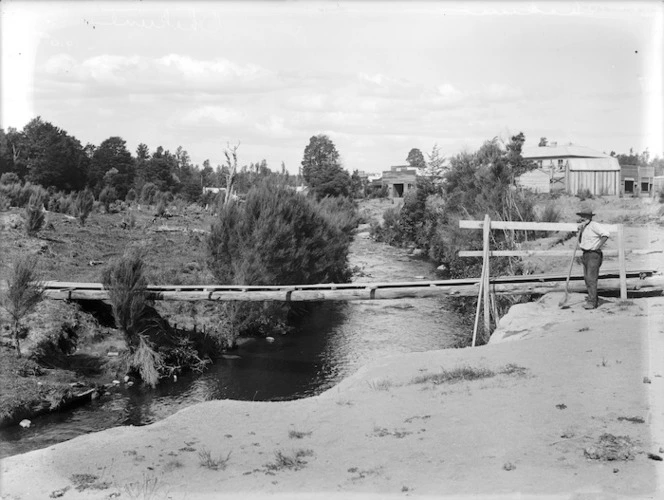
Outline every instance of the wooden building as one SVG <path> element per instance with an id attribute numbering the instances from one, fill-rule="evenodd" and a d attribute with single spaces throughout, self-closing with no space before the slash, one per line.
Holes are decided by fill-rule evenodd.
<path id="1" fill-rule="evenodd" d="M 539 169 L 549 172 L 550 178 L 550 191 L 562 191 L 573 195 L 587 190 L 593 195 L 619 195 L 621 190 L 621 170 L 617 159 L 606 154 L 584 147 L 574 145 L 558 146 L 555 142 L 548 146 L 528 147 L 523 148 L 522 153 L 524 159 L 536 162 Z"/>
<path id="2" fill-rule="evenodd" d="M 407 165 L 403 166 L 392 166 L 389 171 L 384 171 L 382 177 L 381 184 L 388 187 L 388 196 L 392 198 L 403 198 L 410 190 L 415 189 L 418 173 L 416 168 Z"/>

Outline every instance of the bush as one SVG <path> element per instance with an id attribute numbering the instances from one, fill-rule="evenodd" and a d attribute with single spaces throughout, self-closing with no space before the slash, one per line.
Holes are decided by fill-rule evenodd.
<path id="1" fill-rule="evenodd" d="M 0 177 L 0 185 L 20 184 L 20 179 L 16 173 L 10 172 L 5 172 L 7 173 L 3 173 Z"/>
<path id="2" fill-rule="evenodd" d="M 147 288 L 147 281 L 145 275 L 145 265 L 142 251 L 131 249 L 125 252 L 123 256 L 113 261 L 102 273 L 102 282 L 108 292 L 116 324 L 122 331 L 129 351 L 132 355 L 141 343 L 141 333 L 146 326 L 147 308 L 149 304 Z"/>
<path id="3" fill-rule="evenodd" d="M 34 236 L 40 231 L 43 226 L 45 221 L 44 208 L 45 197 L 41 193 L 37 192 L 30 197 L 29 202 L 24 211 L 24 218 L 26 231 L 29 236 Z"/>
<path id="4" fill-rule="evenodd" d="M 22 324 L 24 317 L 31 313 L 43 298 L 43 290 L 37 270 L 37 259 L 33 256 L 24 256 L 17 259 L 13 264 L 7 284 L 7 288 L 2 297 L 2 305 L 11 317 L 11 328 L 17 355 L 21 357 L 20 338 L 25 329 Z"/>
<path id="5" fill-rule="evenodd" d="M 594 199 L 594 197 L 590 190 L 586 188 L 587 189 L 579 190 L 576 195 L 581 201 L 585 201 L 587 199 Z"/>
<path id="6" fill-rule="evenodd" d="M 127 194 L 124 200 L 131 204 L 132 203 L 137 199 L 137 194 L 135 190 L 136 189 L 131 188 L 127 193 Z"/>
<path id="7" fill-rule="evenodd" d="M 116 190 L 112 187 L 107 186 L 103 189 L 99 195 L 99 199 L 100 203 L 104 206 L 106 213 L 110 213 L 110 205 L 115 202 L 118 198 Z"/>
<path id="8" fill-rule="evenodd" d="M 285 187 L 276 187 L 263 184 L 250 190 L 244 204 L 232 203 L 222 207 L 208 239 L 208 266 L 220 284 L 251 285 L 289 285 L 315 283 L 348 282 L 351 274 L 347 264 L 350 236 L 341 229 L 352 225 L 351 217 L 342 214 L 345 202 L 324 202 L 325 205 L 309 200 Z M 233 311 L 235 323 L 242 332 L 265 333 L 276 323 L 285 324 L 285 314 L 291 310 L 287 304 L 274 304 L 264 305 L 253 303 L 236 306 Z"/>
<path id="9" fill-rule="evenodd" d="M 141 201 L 149 205 L 153 203 L 153 198 L 157 192 L 157 188 L 155 184 L 149 182 L 144 184 L 141 193 Z"/>
<path id="10" fill-rule="evenodd" d="M 91 191 L 86 189 L 83 191 L 79 192 L 75 199 L 74 208 L 75 214 L 78 218 L 81 226 L 84 226 L 86 221 L 93 209 L 94 205 L 94 197 Z"/>

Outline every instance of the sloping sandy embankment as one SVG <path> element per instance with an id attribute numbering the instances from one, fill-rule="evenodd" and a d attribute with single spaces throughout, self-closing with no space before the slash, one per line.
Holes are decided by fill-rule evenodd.
<path id="1" fill-rule="evenodd" d="M 455 497 L 548 498 L 662 498 L 662 463 L 648 458 L 650 452 L 661 456 L 664 383 L 664 298 L 639 299 L 627 304 L 608 300 L 597 311 L 582 310 L 582 295 L 572 295 L 569 309 L 558 309 L 559 294 L 551 294 L 536 303 L 517 306 L 503 319 L 492 343 L 485 347 L 417 353 L 389 358 L 373 364 L 318 397 L 297 401 L 272 403 L 215 401 L 195 405 L 151 426 L 118 428 L 77 438 L 49 448 L 7 458 L 1 464 L 3 498 L 142 498 L 331 498 Z M 416 378 L 462 367 L 492 370 L 496 375 L 472 381 L 413 383 Z M 623 456 L 631 459 L 609 461 L 590 458 L 605 433 L 621 439 Z M 207 449 L 213 458 L 229 459 L 216 470 L 202 465 L 200 453 Z"/>

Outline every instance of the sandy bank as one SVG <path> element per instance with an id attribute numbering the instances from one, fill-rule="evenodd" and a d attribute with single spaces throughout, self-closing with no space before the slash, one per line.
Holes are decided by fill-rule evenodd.
<path id="1" fill-rule="evenodd" d="M 664 446 L 662 431 L 664 383 L 664 298 L 639 299 L 622 305 L 615 300 L 605 302 L 597 311 L 582 310 L 582 296 L 572 296 L 569 309 L 559 310 L 556 294 L 535 303 L 517 307 L 501 321 L 501 328 L 492 343 L 484 347 L 416 353 L 385 359 L 368 366 L 319 397 L 290 402 L 266 403 L 213 401 L 193 406 L 151 426 L 116 428 L 1 461 L 2 498 L 47 498 L 52 494 L 66 498 L 203 498 L 272 496 L 305 498 L 504 496 L 599 498 L 630 496 L 656 498 L 664 492 L 661 472 L 664 465 L 647 457 Z M 596 449 L 600 436 L 607 433 L 629 439 L 632 460 L 606 461 L 587 458 L 583 450 Z M 475 373 L 491 369 L 494 375 L 476 380 L 435 383 L 437 374 L 465 366 Z M 201 465 L 200 453 L 208 450 L 213 458 L 229 459 L 215 469 Z M 413 383 L 418 376 L 431 379 Z"/>

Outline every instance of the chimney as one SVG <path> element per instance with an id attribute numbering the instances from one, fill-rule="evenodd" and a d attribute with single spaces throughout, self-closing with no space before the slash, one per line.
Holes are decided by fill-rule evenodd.
<path id="1" fill-rule="evenodd" d="M 547 145 L 549 145 L 549 147 L 557 147 L 557 142 L 551 142 Z"/>

